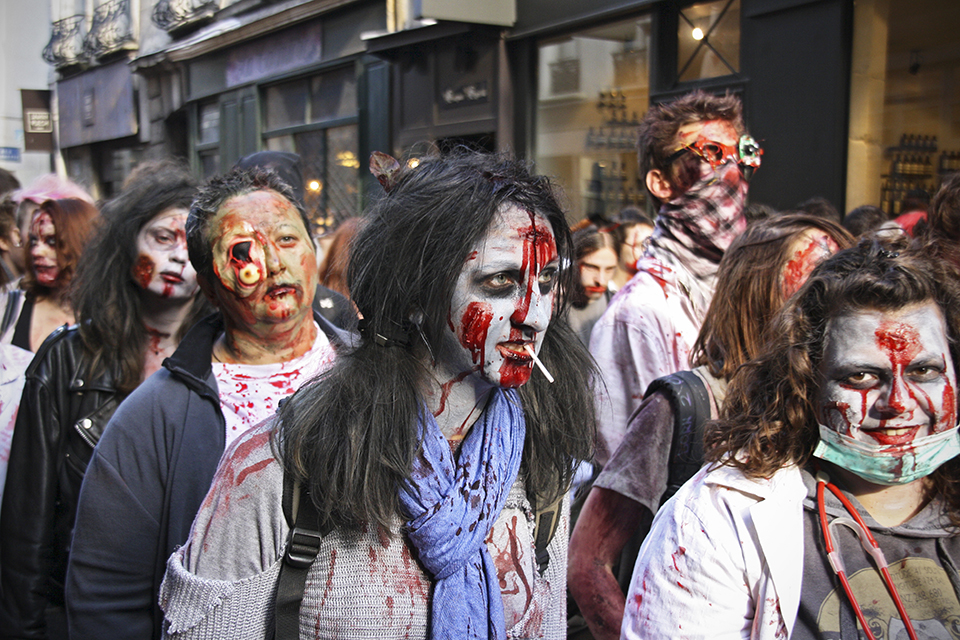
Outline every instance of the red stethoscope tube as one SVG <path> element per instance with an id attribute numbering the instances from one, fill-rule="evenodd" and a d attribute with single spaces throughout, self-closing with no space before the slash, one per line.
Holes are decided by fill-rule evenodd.
<path id="1" fill-rule="evenodd" d="M 854 506 L 838 488 L 832 484 L 823 472 L 818 472 L 816 476 L 817 484 L 817 500 L 819 516 L 829 563 L 838 577 L 863 630 L 869 640 L 876 640 L 867 623 L 846 576 L 845 568 L 839 551 L 834 544 L 831 528 L 836 525 L 843 525 L 854 531 L 865 551 L 870 555 L 880 572 L 886 587 L 892 598 L 910 639 L 919 640 L 887 568 L 887 562 L 875 539 Z M 835 495 L 853 519 L 845 518 L 836 518 L 828 524 L 825 508 L 824 494 L 825 487 Z"/>

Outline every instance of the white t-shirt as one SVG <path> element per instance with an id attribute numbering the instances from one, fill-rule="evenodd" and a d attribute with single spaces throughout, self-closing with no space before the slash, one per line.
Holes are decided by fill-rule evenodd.
<path id="1" fill-rule="evenodd" d="M 330 366 L 335 358 L 334 349 L 324 333 L 317 326 L 317 337 L 311 349 L 300 357 L 286 362 L 259 365 L 241 364 L 212 363 L 212 369 L 218 385 L 221 409 L 226 423 L 226 448 L 230 446 L 236 438 L 248 429 L 274 414 L 280 401 L 294 392 L 303 384 Z"/>

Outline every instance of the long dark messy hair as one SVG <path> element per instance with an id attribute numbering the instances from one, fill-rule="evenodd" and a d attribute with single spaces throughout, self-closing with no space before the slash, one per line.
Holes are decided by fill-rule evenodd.
<path id="1" fill-rule="evenodd" d="M 173 207 L 188 209 L 199 184 L 181 163 L 172 160 L 141 163 L 127 180 L 121 193 L 101 207 L 103 222 L 79 264 L 72 293 L 72 299 L 89 366 L 89 375 L 98 375 L 106 371 L 114 372 L 118 389 L 126 393 L 139 386 L 145 362 L 148 334 L 143 319 L 140 287 L 133 281 L 132 268 L 137 258 L 137 237 L 141 229 L 157 215 Z M 198 290 L 189 314 L 181 326 L 177 339 L 181 337 L 195 321 L 211 310 Z"/>
<path id="2" fill-rule="evenodd" d="M 763 334 L 774 315 L 784 304 L 782 268 L 790 258 L 794 242 L 809 230 L 819 229 L 833 239 L 841 250 L 853 245 L 853 239 L 843 227 L 823 218 L 802 214 L 786 214 L 753 222 L 729 247 L 719 265 L 716 290 L 691 354 L 691 366 L 706 365 L 714 377 L 729 380 L 741 365 L 762 353 L 764 346 Z"/>
<path id="3" fill-rule="evenodd" d="M 956 366 L 960 352 L 960 283 L 942 260 L 937 260 L 928 242 L 912 242 L 903 236 L 892 239 L 864 238 L 856 247 L 839 252 L 820 265 L 770 324 L 765 354 L 745 364 L 730 382 L 720 420 L 708 425 L 706 435 L 706 461 L 734 466 L 751 478 L 768 477 L 780 469 L 793 464 L 806 465 L 820 439 L 815 408 L 821 383 L 819 369 L 823 356 L 829 320 L 856 310 L 894 311 L 909 305 L 932 302 L 938 306 L 945 320 L 951 358 Z M 960 525 L 960 489 L 954 479 L 960 474 L 960 457 L 952 459 L 926 478 L 930 495 L 943 497 L 949 517 L 955 525 Z"/>
<path id="4" fill-rule="evenodd" d="M 280 409 L 276 442 L 286 470 L 308 487 L 321 515 L 337 526 L 355 530 L 370 522 L 388 529 L 401 512 L 397 488 L 410 477 L 413 461 L 420 450 L 417 423 L 425 408 L 424 392 L 434 375 L 430 364 L 448 331 L 448 313 L 456 281 L 472 249 L 484 237 L 499 211 L 510 204 L 543 215 L 552 226 L 562 266 L 552 320 L 545 333 L 540 356 L 549 370 L 560 373 L 552 386 L 536 374 L 520 390 L 526 421 L 526 438 L 521 469 L 529 495 L 543 504 L 567 491 L 577 463 L 591 456 L 595 430 L 593 402 L 589 381 L 595 369 L 591 358 L 562 317 L 568 293 L 576 277 L 573 245 L 554 185 L 547 178 L 532 175 L 522 163 L 503 157 L 457 149 L 449 155 L 422 159 L 418 166 L 400 168 L 388 192 L 369 211 L 350 249 L 348 281 L 351 296 L 364 320 L 366 329 L 354 350 L 339 354 L 333 367 L 312 384 L 301 389 Z M 407 346 L 380 346 L 370 338 L 376 333 L 407 342 Z"/>

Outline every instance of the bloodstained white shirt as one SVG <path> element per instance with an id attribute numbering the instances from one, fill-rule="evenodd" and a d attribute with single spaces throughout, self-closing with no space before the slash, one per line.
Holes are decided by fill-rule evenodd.
<path id="1" fill-rule="evenodd" d="M 226 437 L 225 448 L 229 447 L 240 434 L 274 414 L 280 401 L 295 392 L 301 385 L 331 366 L 335 356 L 334 350 L 325 334 L 317 326 L 317 337 L 310 350 L 300 357 L 285 362 L 258 365 L 242 364 L 212 363 L 213 373 L 217 381 L 221 407 L 226 423 Z"/>

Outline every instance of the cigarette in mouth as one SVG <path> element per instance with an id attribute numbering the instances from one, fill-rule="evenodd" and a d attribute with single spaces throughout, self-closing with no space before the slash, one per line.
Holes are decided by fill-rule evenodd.
<path id="1" fill-rule="evenodd" d="M 554 378 L 549 372 L 541 361 L 537 356 L 532 346 L 528 343 L 529 344 L 525 344 L 525 349 L 529 354 L 532 358 L 535 363 L 547 379 L 550 384 L 554 383 Z"/>

